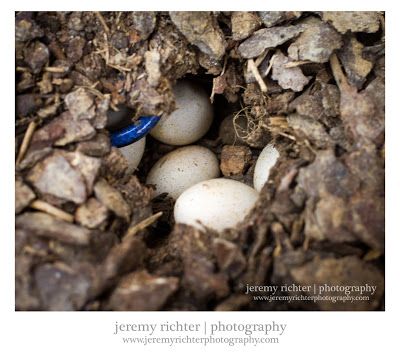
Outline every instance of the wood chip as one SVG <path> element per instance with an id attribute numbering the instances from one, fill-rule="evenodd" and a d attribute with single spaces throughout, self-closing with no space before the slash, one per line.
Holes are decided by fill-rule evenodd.
<path id="1" fill-rule="evenodd" d="M 129 221 L 131 210 L 129 206 L 123 198 L 120 192 L 107 183 L 103 178 L 95 184 L 94 189 L 95 195 L 97 199 L 109 209 L 114 212 L 117 216 Z"/>
<path id="2" fill-rule="evenodd" d="M 245 146 L 233 146 L 227 145 L 223 146 L 221 154 L 221 162 L 220 167 L 223 174 L 225 176 L 239 175 L 244 173 L 245 170 L 248 166 L 252 157 L 251 151 L 249 147 Z"/>
<path id="3" fill-rule="evenodd" d="M 91 238 L 91 232 L 87 229 L 64 221 L 42 212 L 36 212 L 32 213 L 25 213 L 16 217 L 16 227 L 22 229 L 30 231 L 39 236 L 60 241 L 61 242 L 74 245 L 88 245 Z"/>
<path id="4" fill-rule="evenodd" d="M 272 73 L 272 79 L 277 80 L 280 86 L 285 89 L 291 89 L 297 92 L 302 91 L 305 85 L 307 85 L 310 79 L 305 76 L 304 75 L 299 67 L 287 68 L 284 66 L 291 60 L 279 51 L 273 56 Z"/>
<path id="5" fill-rule="evenodd" d="M 264 50 L 269 48 L 273 48 L 280 45 L 297 36 L 303 31 L 303 27 L 300 24 L 295 26 L 281 26 L 270 28 L 265 29 L 261 29 L 257 31 L 249 38 L 240 44 L 238 48 L 240 55 L 244 58 L 254 58 L 262 54 Z"/>

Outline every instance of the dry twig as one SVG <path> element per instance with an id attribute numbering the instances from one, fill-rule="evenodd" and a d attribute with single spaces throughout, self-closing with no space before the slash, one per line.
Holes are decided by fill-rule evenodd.
<path id="1" fill-rule="evenodd" d="M 269 51 L 269 49 L 266 49 L 260 56 L 259 55 L 255 61 L 256 68 L 257 67 L 259 67 L 262 62 L 263 62 L 267 55 Z"/>
<path id="2" fill-rule="evenodd" d="M 107 34 L 111 33 L 110 32 L 110 30 L 104 18 L 100 12 L 98 11 L 95 12 L 95 13 L 104 29 Z"/>
<path id="3" fill-rule="evenodd" d="M 330 63 L 332 71 L 338 86 L 341 91 L 350 89 L 350 86 L 348 82 L 346 77 L 343 72 L 341 66 L 337 57 L 334 53 L 330 58 Z"/>
<path id="4" fill-rule="evenodd" d="M 159 212 L 143 220 L 137 224 L 129 228 L 122 240 L 130 238 L 134 236 L 140 231 L 144 229 L 154 223 L 157 219 L 161 217 L 163 213 Z"/>
<path id="5" fill-rule="evenodd" d="M 252 73 L 260 87 L 262 92 L 267 92 L 268 90 L 267 86 L 263 80 L 253 59 L 249 59 L 248 62 L 248 67 L 249 69 Z"/>
<path id="6" fill-rule="evenodd" d="M 60 219 L 71 223 L 74 221 L 74 217 L 70 214 L 44 201 L 40 200 L 36 200 L 32 202 L 30 206 L 35 209 L 41 211 L 42 211 Z"/>
<path id="7" fill-rule="evenodd" d="M 299 66 L 306 64 L 312 63 L 312 62 L 308 60 L 304 60 L 302 61 L 295 61 L 287 63 L 283 66 L 286 68 L 291 68 Z"/>
<path id="8" fill-rule="evenodd" d="M 29 146 L 31 139 L 36 128 L 37 124 L 35 121 L 31 121 L 25 133 L 25 135 L 21 144 L 19 152 L 17 157 L 16 164 L 17 165 L 21 162 L 25 155 Z"/>
<path id="9" fill-rule="evenodd" d="M 44 70 L 45 71 L 52 73 L 66 73 L 68 71 L 68 67 L 63 66 L 59 67 L 54 67 L 48 66 L 50 67 L 45 67 Z"/>

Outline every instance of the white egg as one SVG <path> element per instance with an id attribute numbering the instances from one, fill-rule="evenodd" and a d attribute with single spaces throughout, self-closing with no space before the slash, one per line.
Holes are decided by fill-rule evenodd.
<path id="1" fill-rule="evenodd" d="M 211 125 L 213 118 L 213 109 L 209 98 L 204 89 L 195 83 L 187 80 L 182 80 L 177 83 L 173 90 L 176 101 L 176 110 L 169 115 L 164 115 L 154 129 L 149 133 L 156 139 L 164 143 L 177 146 L 190 144 L 198 140 L 207 132 Z"/>
<path id="2" fill-rule="evenodd" d="M 259 156 L 256 163 L 254 171 L 253 183 L 254 187 L 257 191 L 260 191 L 268 180 L 271 168 L 275 165 L 279 157 L 279 152 L 272 144 L 268 144 L 262 151 Z"/>
<path id="3" fill-rule="evenodd" d="M 139 164 L 142 158 L 145 148 L 146 139 L 144 136 L 143 138 L 129 145 L 122 147 L 119 148 L 120 152 L 121 152 L 128 162 L 128 168 L 125 174 L 128 175 L 132 174 L 135 170 Z"/>
<path id="4" fill-rule="evenodd" d="M 193 185 L 202 181 L 218 177 L 220 173 L 218 160 L 214 153 L 205 147 L 193 145 L 177 149 L 167 154 L 157 161 L 150 171 L 147 178 L 146 183 L 156 185 L 156 195 L 166 192 L 174 199 L 177 199 L 181 193 Z"/>
<path id="5" fill-rule="evenodd" d="M 182 193 L 176 202 L 174 210 L 174 215 L 176 223 L 191 225 L 200 229 L 204 226 L 219 231 L 229 228 L 233 228 L 244 219 L 254 206 L 258 198 L 258 193 L 252 188 L 238 181 L 222 178 L 218 178 L 199 183 L 193 186 Z"/>

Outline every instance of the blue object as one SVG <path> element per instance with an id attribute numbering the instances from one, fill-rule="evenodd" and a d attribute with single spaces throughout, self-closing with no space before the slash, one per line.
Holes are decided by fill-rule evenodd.
<path id="1" fill-rule="evenodd" d="M 129 125 L 117 131 L 111 133 L 110 136 L 112 146 L 119 147 L 126 146 L 135 142 L 139 140 L 147 134 L 157 124 L 160 119 L 160 116 L 145 116 L 139 118 L 138 122 Z"/>

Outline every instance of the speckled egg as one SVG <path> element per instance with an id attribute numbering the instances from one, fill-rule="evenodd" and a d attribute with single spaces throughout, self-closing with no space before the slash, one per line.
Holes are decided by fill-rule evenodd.
<path id="1" fill-rule="evenodd" d="M 155 139 L 164 143 L 177 146 L 190 144 L 200 139 L 207 132 L 211 125 L 213 118 L 213 109 L 209 97 L 203 88 L 196 83 L 186 80 L 182 80 L 177 83 L 173 90 L 176 101 L 176 110 L 169 115 L 162 116 L 158 124 L 150 133 Z"/>
<path id="2" fill-rule="evenodd" d="M 252 188 L 238 181 L 222 178 L 218 178 L 201 182 L 184 191 L 177 200 L 174 209 L 174 215 L 176 223 L 191 225 L 202 230 L 205 226 L 214 230 L 221 231 L 227 228 L 233 228 L 244 219 L 254 206 L 258 198 L 258 193 Z"/>
<path id="3" fill-rule="evenodd" d="M 128 168 L 125 175 L 129 175 L 133 173 L 139 164 L 143 156 L 143 155 L 145 148 L 146 139 L 144 136 L 143 138 L 129 145 L 122 147 L 119 148 L 119 149 L 128 162 Z"/>
<path id="4" fill-rule="evenodd" d="M 174 199 L 178 198 L 182 192 L 199 182 L 213 178 L 218 177 L 220 173 L 218 160 L 214 153 L 205 147 L 193 145 L 177 149 L 167 154 L 157 161 L 150 171 L 147 178 L 146 183 L 156 185 L 156 194 L 167 193 Z"/>
<path id="5" fill-rule="evenodd" d="M 279 157 L 279 152 L 272 144 L 268 144 L 262 151 L 259 156 L 256 163 L 254 171 L 253 183 L 254 187 L 257 191 L 260 191 L 268 180 L 270 172 L 272 168 L 276 163 Z"/>

